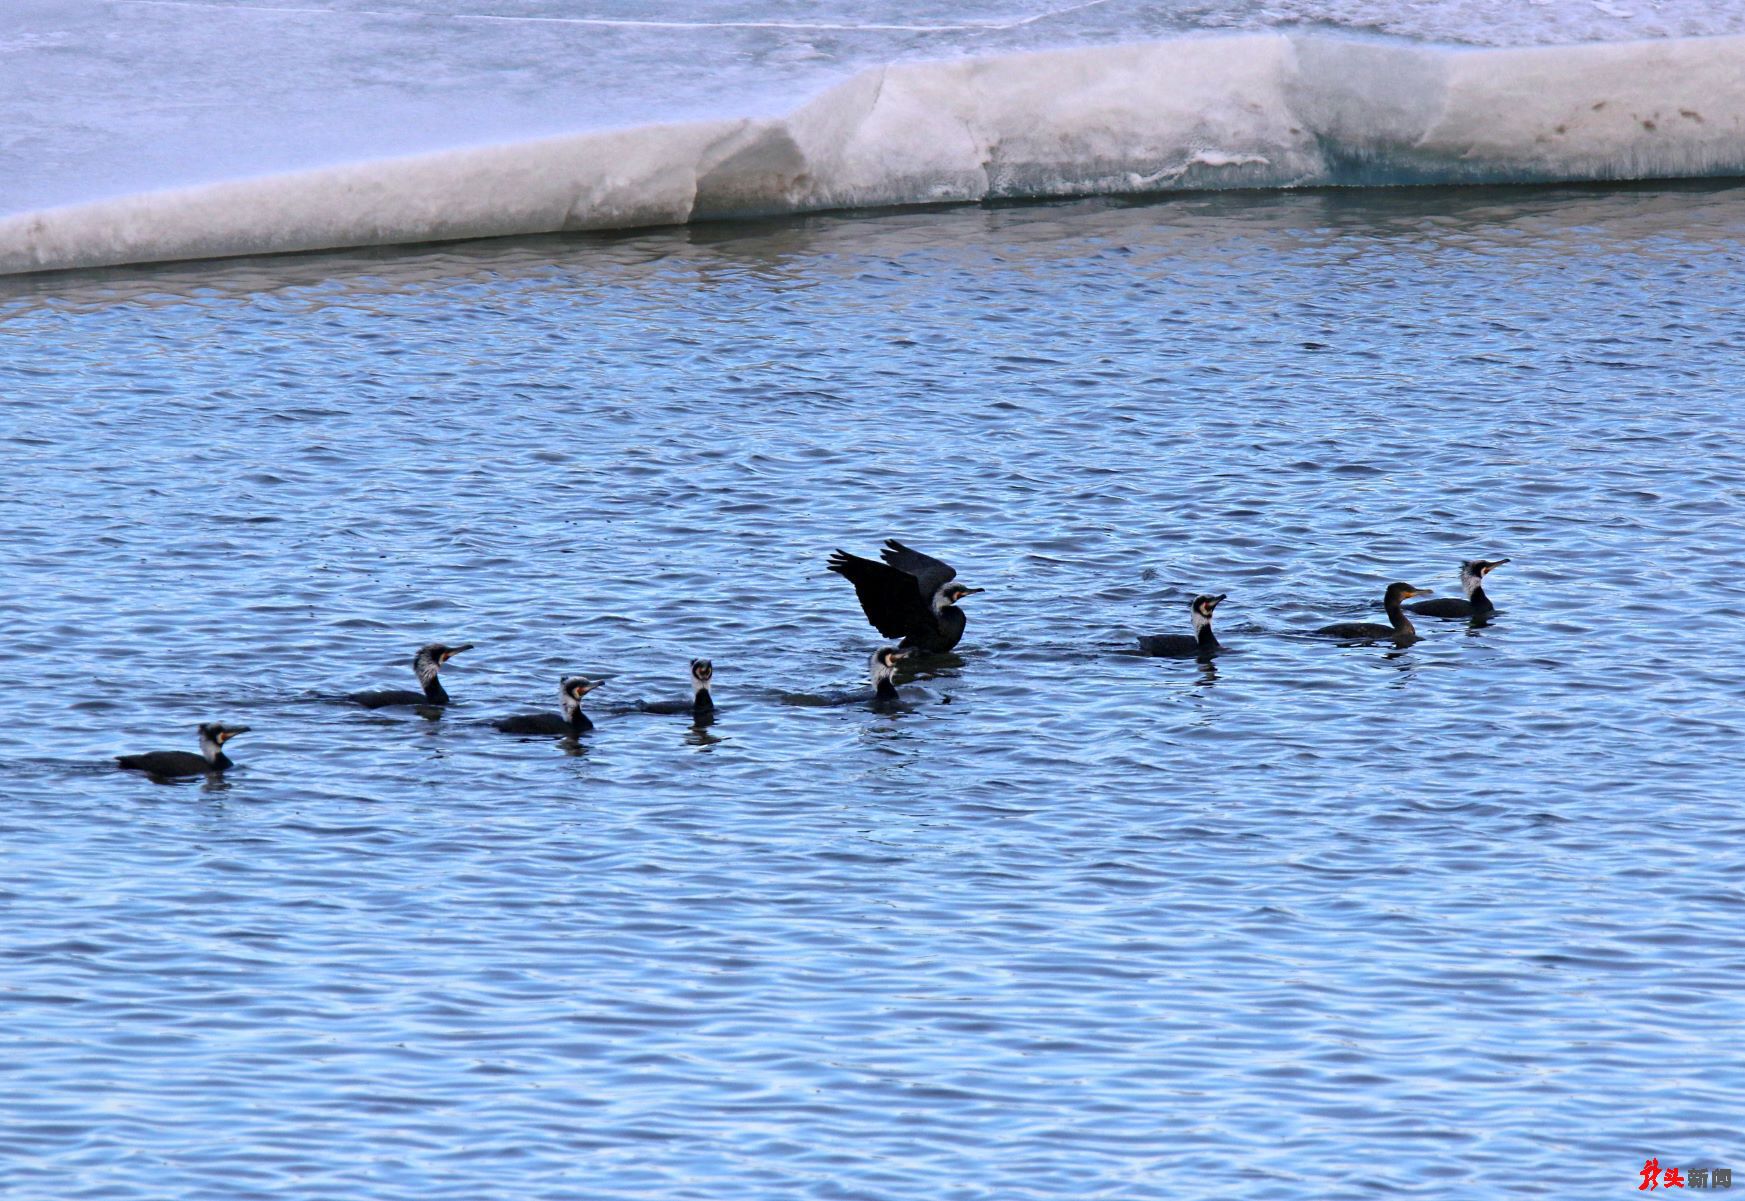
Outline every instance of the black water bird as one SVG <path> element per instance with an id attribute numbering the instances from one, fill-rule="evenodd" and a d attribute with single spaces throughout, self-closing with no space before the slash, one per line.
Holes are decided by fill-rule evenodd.
<path id="1" fill-rule="evenodd" d="M 1510 560 L 1506 558 L 1497 560 L 1473 560 L 1463 562 L 1460 567 L 1460 578 L 1465 599 L 1449 597 L 1420 602 L 1407 606 L 1410 611 L 1425 616 L 1466 619 L 1483 616 L 1494 611 L 1496 607 L 1484 590 L 1484 580 L 1489 573 Z"/>
<path id="2" fill-rule="evenodd" d="M 870 680 L 873 686 L 872 704 L 877 705 L 887 705 L 897 703 L 900 699 L 895 683 L 896 664 L 915 652 L 886 647 L 876 650 L 869 662 Z"/>
<path id="3" fill-rule="evenodd" d="M 804 706 L 830 707 L 872 704 L 872 708 L 881 710 L 897 706 L 901 700 L 893 679 L 899 663 L 917 652 L 884 645 L 874 651 L 869 661 L 871 691 L 862 689 L 819 694 L 783 694 L 782 698 L 785 703 Z"/>
<path id="4" fill-rule="evenodd" d="M 503 718 L 493 723 L 497 730 L 508 734 L 547 736 L 573 736 L 593 730 L 593 723 L 580 708 L 583 697 L 600 686 L 603 681 L 595 681 L 583 676 L 571 676 L 561 679 L 559 691 L 562 716 L 550 713 L 527 714 Z"/>
<path id="5" fill-rule="evenodd" d="M 1228 594 L 1209 595 L 1204 594 L 1194 597 L 1190 604 L 1191 620 L 1195 633 L 1191 635 L 1173 634 L 1143 635 L 1138 639 L 1141 652 L 1149 656 L 1182 658 L 1209 657 L 1223 649 L 1212 629 L 1213 611 Z"/>
<path id="6" fill-rule="evenodd" d="M 882 647 L 874 652 L 869 661 L 869 674 L 873 689 L 870 701 L 874 708 L 887 708 L 895 706 L 901 699 L 894 680 L 898 663 L 917 653 L 911 649 Z M 866 700 L 864 693 L 857 699 Z"/>
<path id="7" fill-rule="evenodd" d="M 1391 624 L 1386 626 L 1375 623 L 1353 622 L 1338 623 L 1320 628 L 1315 633 L 1325 636 L 1350 640 L 1381 639 L 1410 640 L 1416 637 L 1415 629 L 1402 610 L 1403 601 L 1418 596 L 1431 594 L 1431 589 L 1420 589 L 1402 581 L 1389 584 L 1384 596 L 1384 608 Z"/>
<path id="8" fill-rule="evenodd" d="M 705 659 L 692 659 L 690 663 L 690 682 L 692 690 L 692 699 L 688 701 L 676 700 L 648 702 L 639 701 L 637 706 L 640 712 L 665 715 L 686 714 L 701 718 L 713 713 L 714 707 L 711 690 L 713 671 L 712 661 Z"/>
<path id="9" fill-rule="evenodd" d="M 221 773 L 235 764 L 220 749 L 229 739 L 248 731 L 250 727 L 209 721 L 198 726 L 200 754 L 182 751 L 160 751 L 116 757 L 119 768 L 144 772 L 161 777 L 180 777 Z"/>
<path id="10" fill-rule="evenodd" d="M 830 570 L 847 578 L 854 586 L 867 620 L 885 637 L 901 638 L 900 647 L 931 654 L 949 652 L 960 642 L 967 619 L 957 603 L 969 595 L 986 591 L 956 583 L 956 570 L 944 562 L 907 547 L 895 539 L 888 539 L 881 553 L 882 563 L 836 550 L 827 563 Z"/>
<path id="11" fill-rule="evenodd" d="M 372 709 L 394 706 L 417 705 L 447 705 L 451 699 L 439 680 L 440 669 L 455 655 L 473 648 L 473 643 L 455 646 L 433 643 L 423 647 L 415 655 L 412 666 L 422 687 L 422 692 L 400 689 L 367 691 L 350 694 L 347 698 L 350 702 Z"/>

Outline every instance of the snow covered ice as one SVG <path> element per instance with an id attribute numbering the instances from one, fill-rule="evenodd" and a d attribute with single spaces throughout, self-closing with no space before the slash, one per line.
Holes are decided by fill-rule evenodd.
<path id="1" fill-rule="evenodd" d="M 1169 4 L 780 4 L 759 0 L 705 6 L 569 0 L 309 0 L 226 4 L 192 0 L 23 0 L 0 46 L 14 66 L 0 86 L 15 121 L 0 148 L 0 272 L 675 222 L 858 206 L 1230 187 L 1628 179 L 1745 172 L 1745 17 L 1697 4 L 1403 4 L 1318 2 Z"/>

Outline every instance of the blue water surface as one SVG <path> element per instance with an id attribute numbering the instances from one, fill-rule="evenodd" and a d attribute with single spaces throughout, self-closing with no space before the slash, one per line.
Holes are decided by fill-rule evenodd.
<path id="1" fill-rule="evenodd" d="M 1277 193 L 919 212 L 0 281 L 0 540 L 6 576 L 0 738 L 0 1192 L 26 1199 L 690 1199 L 1491 1198 L 1522 1186 L 1576 1198 L 1634 1193 L 1642 1162 L 1743 1169 L 1741 708 L 1745 188 Z M 977 587 L 959 655 L 919 670 L 900 712 L 790 703 L 859 684 L 877 638 L 825 557 L 894 536 L 947 558 Z M 1339 645 L 1304 633 L 1330 620 L 1373 619 L 1391 579 L 1457 594 L 1461 559 L 1503 556 L 1488 626 L 1420 619 L 1417 644 Z M 112 768 L 115 753 L 181 747 L 206 719 L 249 724 L 224 778 L 169 786 Z M 364 711 L 333 699 L 359 686 L 412 686 L 411 652 L 429 640 L 477 643 L 447 667 L 448 711 Z M 560 674 L 609 675 L 580 744 L 500 736 L 491 717 L 552 707 Z M 1227 591 L 1213 663 L 1138 658 L 1135 634 L 1186 630 L 1189 596 Z M 715 724 L 629 713 L 635 699 L 680 696 L 690 656 L 716 661 Z"/>

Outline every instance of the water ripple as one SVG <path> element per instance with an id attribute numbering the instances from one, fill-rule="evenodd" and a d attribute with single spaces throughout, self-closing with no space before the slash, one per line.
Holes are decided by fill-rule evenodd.
<path id="1" fill-rule="evenodd" d="M 1742 1055 L 1719 1035 L 1740 1022 L 1739 559 L 1745 460 L 1737 427 L 1741 190 L 1705 188 L 1212 196 L 901 214 L 153 269 L 0 283 L 9 595 L 0 916 L 9 1053 L 0 1057 L 0 1161 L 18 1198 L 876 1198 L 1487 1197 L 1536 1179 L 1584 1196 L 1634 1188 L 1641 1161 L 1728 1166 Z M 894 534 L 949 556 L 980 587 L 959 659 L 920 676 L 902 713 L 782 705 L 781 695 L 857 687 L 874 638 L 823 558 Z M 1328 620 L 1372 617 L 1391 578 L 1453 591 L 1460 559 L 1510 556 L 1492 583 L 1503 613 L 1481 628 L 1426 620 L 1413 647 L 1331 645 L 1303 633 Z M 106 766 L 116 751 L 183 744 L 213 716 L 251 724 L 225 779 L 159 788 Z M 541 706 L 570 671 L 610 677 L 582 747 L 498 737 L 488 719 Z M 456 703 L 439 717 L 334 704 L 352 688 L 408 685 L 410 651 L 436 638 L 477 643 L 444 673 Z M 1214 664 L 1139 658 L 1135 634 L 1183 628 L 1187 596 L 1228 591 Z M 635 700 L 683 695 L 690 656 L 714 658 L 721 713 L 709 728 L 632 712 Z"/>

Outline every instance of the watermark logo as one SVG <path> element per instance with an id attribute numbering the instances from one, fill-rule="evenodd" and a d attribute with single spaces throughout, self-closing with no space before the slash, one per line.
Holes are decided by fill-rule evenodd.
<path id="1" fill-rule="evenodd" d="M 1662 1167 L 1658 1158 L 1648 1158 L 1640 1172 L 1641 1182 L 1638 1186 L 1638 1191 L 1663 1188 L 1732 1189 L 1732 1173 L 1730 1168 L 1690 1168 Z"/>

